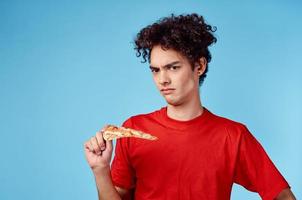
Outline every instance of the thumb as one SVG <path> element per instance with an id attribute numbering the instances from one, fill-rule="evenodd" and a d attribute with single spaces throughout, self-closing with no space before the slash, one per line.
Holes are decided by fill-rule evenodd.
<path id="1" fill-rule="evenodd" d="M 108 151 L 108 153 L 112 152 L 113 146 L 112 140 L 108 140 L 110 141 L 105 141 L 106 143 L 106 148 L 103 153 L 107 153 Z"/>

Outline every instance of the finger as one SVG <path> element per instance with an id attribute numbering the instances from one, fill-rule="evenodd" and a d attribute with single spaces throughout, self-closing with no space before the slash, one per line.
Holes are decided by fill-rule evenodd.
<path id="1" fill-rule="evenodd" d="M 97 141 L 96 138 L 97 137 L 92 137 L 90 140 L 91 146 L 92 144 L 93 150 L 97 153 L 99 153 L 101 151 Z"/>
<path id="2" fill-rule="evenodd" d="M 106 128 L 110 126 L 109 125 L 105 125 L 100 131 L 102 134 Z"/>
<path id="3" fill-rule="evenodd" d="M 110 141 L 106 141 L 106 147 L 105 151 L 112 151 L 113 147 L 113 143 L 111 139 Z"/>
<path id="4" fill-rule="evenodd" d="M 112 140 L 108 140 L 110 141 L 106 141 L 106 149 L 102 152 L 105 153 L 110 153 L 111 155 L 113 147 L 112 142 Z"/>
<path id="5" fill-rule="evenodd" d="M 104 151 L 106 147 L 106 144 L 104 139 L 103 138 L 103 134 L 101 132 L 97 132 L 96 134 L 96 138 L 99 145 L 101 151 Z"/>
<path id="6" fill-rule="evenodd" d="M 87 141 L 86 141 L 84 145 L 85 149 L 91 152 L 93 151 L 93 148 L 89 140 Z"/>

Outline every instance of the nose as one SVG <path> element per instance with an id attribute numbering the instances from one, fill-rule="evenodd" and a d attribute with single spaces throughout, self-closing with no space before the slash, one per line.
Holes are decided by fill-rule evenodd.
<path id="1" fill-rule="evenodd" d="M 170 84 L 171 81 L 169 77 L 165 71 L 161 71 L 159 75 L 159 83 L 164 86 Z"/>

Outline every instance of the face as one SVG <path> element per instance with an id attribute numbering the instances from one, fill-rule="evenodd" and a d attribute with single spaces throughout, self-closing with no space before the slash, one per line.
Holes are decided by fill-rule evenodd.
<path id="1" fill-rule="evenodd" d="M 199 80 L 198 67 L 195 67 L 193 71 L 191 66 L 187 58 L 186 58 L 176 51 L 172 49 L 164 50 L 159 46 L 154 46 L 151 52 L 150 59 L 150 67 L 153 77 L 153 79 L 157 87 L 161 94 L 170 105 L 177 106 L 187 103 L 195 98 L 199 98 Z"/>

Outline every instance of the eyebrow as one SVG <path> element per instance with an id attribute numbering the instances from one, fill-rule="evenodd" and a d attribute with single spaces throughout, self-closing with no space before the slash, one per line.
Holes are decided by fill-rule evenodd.
<path id="1" fill-rule="evenodd" d="M 167 68 L 172 66 L 176 64 L 179 64 L 181 62 L 179 61 L 174 61 L 172 62 L 167 64 L 163 66 L 163 68 Z M 160 68 L 156 67 L 150 65 L 150 67 L 148 68 L 153 69 L 158 69 Z"/>

